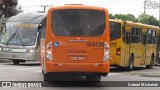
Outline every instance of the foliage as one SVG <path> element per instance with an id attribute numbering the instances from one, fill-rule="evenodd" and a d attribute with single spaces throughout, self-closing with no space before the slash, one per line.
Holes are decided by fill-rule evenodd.
<path id="1" fill-rule="evenodd" d="M 139 22 L 145 24 L 153 25 L 156 26 L 160 26 L 160 21 L 159 21 L 154 17 L 150 15 L 146 14 L 142 14 L 138 16 L 140 17 L 136 18 L 134 15 L 130 14 L 114 14 L 116 15 L 110 14 L 109 17 L 111 18 L 115 18 L 123 20 L 127 20 L 135 22 Z"/>
<path id="2" fill-rule="evenodd" d="M 139 17 L 139 22 L 146 24 L 152 25 L 159 26 L 159 21 L 154 17 L 147 14 L 143 14 L 139 15 L 138 19 Z"/>

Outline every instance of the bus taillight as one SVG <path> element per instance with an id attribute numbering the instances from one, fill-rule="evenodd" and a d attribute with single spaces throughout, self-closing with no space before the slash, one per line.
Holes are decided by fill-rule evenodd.
<path id="1" fill-rule="evenodd" d="M 52 49 L 52 41 L 50 41 L 47 45 L 46 52 L 46 56 L 48 60 L 53 60 Z"/>
<path id="2" fill-rule="evenodd" d="M 107 42 L 105 42 L 104 47 L 104 56 L 103 61 L 107 61 L 109 58 L 109 54 L 110 50 L 109 52 L 109 46 Z"/>
<path id="3" fill-rule="evenodd" d="M 116 55 L 119 56 L 121 54 L 120 49 L 121 48 L 117 48 L 116 51 Z"/>

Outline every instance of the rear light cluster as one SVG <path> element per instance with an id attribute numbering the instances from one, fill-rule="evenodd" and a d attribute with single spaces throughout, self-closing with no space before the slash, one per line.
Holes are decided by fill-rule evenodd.
<path id="1" fill-rule="evenodd" d="M 52 41 L 50 41 L 47 45 L 46 52 L 46 56 L 48 60 L 53 60 L 52 49 Z"/>
<path id="2" fill-rule="evenodd" d="M 104 56 L 103 61 L 105 61 L 109 60 L 110 54 L 109 56 L 110 53 L 109 46 L 107 42 L 105 42 L 104 47 Z"/>
<path id="3" fill-rule="evenodd" d="M 120 53 L 120 48 L 117 48 L 116 51 L 116 55 L 119 56 L 120 56 L 121 52 Z"/>

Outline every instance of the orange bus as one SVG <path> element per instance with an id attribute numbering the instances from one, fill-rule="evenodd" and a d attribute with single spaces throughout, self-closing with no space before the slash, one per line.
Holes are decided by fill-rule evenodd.
<path id="1" fill-rule="evenodd" d="M 44 81 L 57 81 L 60 74 L 71 75 L 75 75 L 86 76 L 86 81 L 99 81 L 101 80 L 101 76 L 106 76 L 109 72 L 110 68 L 109 57 L 110 35 L 109 28 L 109 23 L 108 10 L 104 8 L 92 6 L 78 5 L 65 5 L 63 6 L 51 7 L 39 26 L 39 30 L 41 34 L 41 58 L 40 56 L 42 71 L 44 74 Z"/>

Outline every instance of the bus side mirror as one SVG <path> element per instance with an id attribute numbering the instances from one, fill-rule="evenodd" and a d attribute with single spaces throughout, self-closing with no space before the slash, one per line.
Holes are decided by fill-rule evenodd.
<path id="1" fill-rule="evenodd" d="M 41 25 L 40 23 L 38 26 L 38 32 L 40 32 L 42 26 Z"/>

